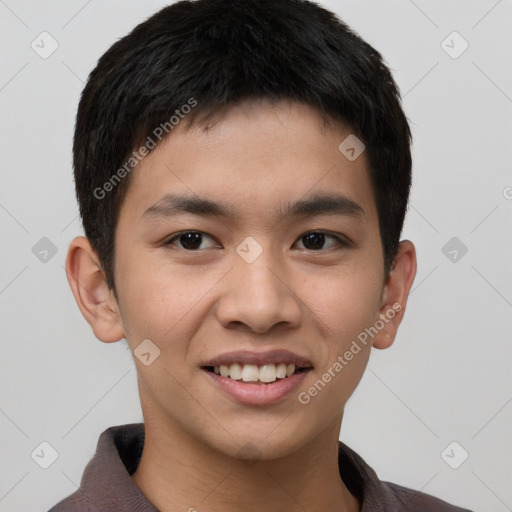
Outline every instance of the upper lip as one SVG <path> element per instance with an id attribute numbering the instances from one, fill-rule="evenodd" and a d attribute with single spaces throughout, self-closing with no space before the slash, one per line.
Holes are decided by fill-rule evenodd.
<path id="1" fill-rule="evenodd" d="M 223 365 L 228 366 L 235 363 L 244 364 L 251 364 L 259 366 L 270 364 L 276 364 L 280 363 L 293 364 L 297 367 L 301 368 L 312 367 L 311 363 L 308 359 L 287 350 L 279 349 L 264 352 L 244 351 L 236 351 L 223 354 L 213 358 L 203 363 L 201 367 L 213 367 Z"/>

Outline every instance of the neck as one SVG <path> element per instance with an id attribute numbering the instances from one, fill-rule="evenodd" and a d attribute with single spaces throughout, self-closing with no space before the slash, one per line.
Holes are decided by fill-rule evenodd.
<path id="1" fill-rule="evenodd" d="M 282 458 L 270 460 L 248 460 L 236 459 L 205 445 L 175 429 L 163 430 L 145 422 L 146 435 L 142 458 L 132 479 L 151 503 L 161 512 L 190 511 L 211 512 L 218 509 L 228 512 L 241 510 L 275 512 L 286 510 L 291 512 L 307 510 L 311 512 L 321 511 L 360 512 L 360 504 L 357 498 L 350 493 L 340 476 L 338 464 L 338 430 L 327 429 L 308 444 Z"/>

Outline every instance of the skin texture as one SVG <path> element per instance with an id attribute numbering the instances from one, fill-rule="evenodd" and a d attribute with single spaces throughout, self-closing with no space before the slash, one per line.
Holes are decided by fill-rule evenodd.
<path id="1" fill-rule="evenodd" d="M 391 275 L 383 287 L 383 258 L 377 212 L 364 154 L 350 162 L 337 148 L 351 130 L 323 128 L 319 114 L 309 106 L 292 102 L 270 103 L 252 100 L 235 105 L 206 127 L 198 125 L 186 130 L 179 126 L 133 172 L 130 186 L 121 208 L 116 234 L 115 279 L 120 303 L 108 289 L 97 256 L 85 237 L 77 237 L 70 245 L 66 266 L 69 282 L 81 311 L 99 340 L 112 343 L 125 337 L 132 351 L 146 338 L 160 348 L 160 356 L 148 367 L 134 357 L 146 430 L 146 442 L 141 462 L 132 478 L 148 498 L 162 512 L 196 508 L 202 512 L 217 510 L 309 510 L 360 510 L 360 503 L 347 489 L 338 471 L 337 445 L 345 404 L 362 377 L 372 347 L 387 349 L 394 340 L 416 272 L 415 247 L 410 241 L 402 241 Z M 211 384 L 200 365 L 210 358 L 236 350 L 264 351 L 284 347 L 310 360 L 314 367 L 296 392 L 272 405 L 242 405 Z M 203 197 L 229 204 L 237 216 L 228 219 L 186 214 L 146 219 L 142 213 L 169 192 Z M 332 215 L 278 219 L 281 207 L 315 193 L 344 194 L 364 208 L 363 219 Z M 357 336 L 396 304 L 402 308 L 307 405 L 297 400 L 298 392 L 307 390 L 347 351 Z M 344 248 L 328 235 L 321 250 L 307 249 L 303 235 L 315 230 L 348 238 L 352 243 Z M 199 249 L 187 252 L 178 239 L 166 246 L 171 235 L 184 230 L 205 232 Z M 264 250 L 250 265 L 236 253 L 237 246 L 250 235 Z M 246 452 L 252 445 L 252 463 Z"/>

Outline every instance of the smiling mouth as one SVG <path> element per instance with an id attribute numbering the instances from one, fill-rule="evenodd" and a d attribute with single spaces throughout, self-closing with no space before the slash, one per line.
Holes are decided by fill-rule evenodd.
<path id="1" fill-rule="evenodd" d="M 283 363 L 260 365 L 235 363 L 230 365 L 208 366 L 202 368 L 210 372 L 235 381 L 241 381 L 248 384 L 267 385 L 286 379 L 294 375 L 308 371 L 313 367 L 298 367 L 294 364 L 289 364 Z"/>

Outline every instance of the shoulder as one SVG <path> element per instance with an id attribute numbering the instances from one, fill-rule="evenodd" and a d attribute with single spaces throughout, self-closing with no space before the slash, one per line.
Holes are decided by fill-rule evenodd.
<path id="1" fill-rule="evenodd" d="M 133 482 L 130 475 L 134 472 L 139 462 L 144 443 L 145 431 L 143 423 L 136 423 L 108 427 L 99 437 L 94 455 L 85 468 L 78 489 L 55 505 L 47 512 L 100 512 L 106 510 L 136 510 L 152 512 L 156 511 L 146 499 L 140 490 Z"/>
<path id="2" fill-rule="evenodd" d="M 47 511 L 49 512 L 100 512 L 100 509 L 79 490 L 63 499 Z"/>
<path id="3" fill-rule="evenodd" d="M 438 498 L 425 493 L 390 482 L 380 480 L 377 474 L 365 461 L 360 455 L 339 440 L 338 449 L 338 457 L 340 474 L 351 493 L 358 497 L 362 504 L 362 512 L 472 512 L 469 510 L 452 505 Z"/>
<path id="4" fill-rule="evenodd" d="M 470 510 L 458 507 L 450 504 L 440 499 L 425 493 L 398 485 L 390 482 L 381 481 L 383 491 L 387 496 L 388 501 L 397 503 L 404 510 L 408 512 L 471 512 Z"/>

